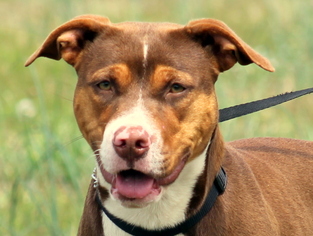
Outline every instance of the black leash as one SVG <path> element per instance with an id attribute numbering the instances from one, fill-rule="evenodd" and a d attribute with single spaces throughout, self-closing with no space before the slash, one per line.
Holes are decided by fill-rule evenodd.
<path id="1" fill-rule="evenodd" d="M 184 221 L 178 224 L 173 227 L 165 228 L 158 230 L 148 230 L 144 228 L 136 226 L 127 222 L 126 222 L 119 218 L 113 215 L 103 206 L 99 197 L 99 193 L 97 194 L 96 199 L 98 203 L 102 210 L 111 221 L 117 226 L 124 231 L 134 236 L 173 236 L 181 233 L 185 233 L 191 228 L 197 224 L 210 210 L 213 206 L 218 196 L 224 192 L 226 188 L 227 181 L 227 177 L 226 173 L 222 167 L 220 171 L 216 177 L 213 185 L 204 203 L 201 208 L 196 214 Z"/>
<path id="2" fill-rule="evenodd" d="M 310 88 L 306 89 L 287 93 L 268 98 L 251 102 L 230 107 L 222 109 L 220 109 L 220 115 L 219 122 L 227 121 L 228 120 L 249 114 L 280 104 L 289 101 L 307 94 L 313 93 L 313 88 Z"/>

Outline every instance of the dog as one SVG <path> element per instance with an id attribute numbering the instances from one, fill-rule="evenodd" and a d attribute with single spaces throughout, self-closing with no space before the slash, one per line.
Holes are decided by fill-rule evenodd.
<path id="1" fill-rule="evenodd" d="M 202 207 L 222 168 L 227 173 L 226 191 L 216 199 L 210 211 L 202 216 L 197 223 L 176 235 L 206 236 L 211 235 L 313 235 L 313 142 L 281 138 L 253 138 L 224 143 L 218 125 L 219 112 L 214 86 L 219 74 L 229 69 L 237 62 L 242 65 L 255 64 L 268 71 L 275 71 L 269 61 L 250 47 L 223 22 L 212 19 L 193 20 L 184 26 L 170 23 L 152 23 L 130 22 L 114 24 L 104 17 L 91 15 L 84 15 L 75 18 L 55 29 L 47 38 L 42 45 L 27 61 L 25 65 L 30 65 L 38 56 L 58 60 L 62 58 L 76 69 L 78 79 L 74 99 L 74 111 L 80 131 L 95 153 L 96 171 L 89 187 L 79 228 L 78 235 L 124 236 L 129 234 L 114 223 L 104 210 L 133 227 L 140 227 L 147 230 L 158 230 L 174 227 L 197 213 Z"/>

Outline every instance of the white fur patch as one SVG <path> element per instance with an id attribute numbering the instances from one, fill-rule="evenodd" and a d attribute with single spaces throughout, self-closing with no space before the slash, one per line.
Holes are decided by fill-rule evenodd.
<path id="1" fill-rule="evenodd" d="M 104 202 L 104 206 L 114 215 L 128 222 L 145 228 L 152 229 L 171 227 L 185 219 L 185 212 L 192 195 L 195 184 L 198 178 L 204 169 L 207 147 L 202 154 L 186 165 L 175 182 L 168 186 L 164 187 L 161 198 L 157 201 L 152 203 L 144 208 L 125 208 L 117 201 L 113 199 L 109 199 Z M 130 236 L 116 226 L 103 214 L 102 223 L 103 221 L 104 234 L 107 236 Z M 179 236 L 183 236 L 181 233 Z"/>
<path id="2" fill-rule="evenodd" d="M 144 45 L 143 49 L 145 50 L 143 50 L 144 54 L 144 62 L 146 62 L 147 61 L 148 49 L 149 46 L 148 45 L 146 42 L 145 40 Z"/>
<path id="3" fill-rule="evenodd" d="M 122 170 L 128 169 L 127 163 L 121 158 L 117 155 L 112 144 L 115 132 L 121 127 L 130 126 L 141 126 L 149 135 L 155 137 L 154 141 L 150 145 L 148 154 L 143 158 L 137 161 L 134 169 L 137 169 L 143 172 L 145 171 L 150 172 L 152 169 L 155 174 L 161 174 L 162 170 L 163 158 L 160 152 L 163 144 L 160 134 L 154 125 L 152 120 L 148 111 L 144 108 L 142 98 L 140 93 L 137 104 L 137 105 L 117 118 L 109 122 L 106 127 L 103 137 L 103 141 L 100 147 L 100 158 L 106 170 L 112 174 L 118 173 Z M 98 177 L 101 185 L 110 189 L 110 186 L 104 179 L 100 174 Z M 101 173 L 98 166 L 97 172 Z"/>
<path id="4" fill-rule="evenodd" d="M 143 64 L 145 69 L 147 65 L 147 61 L 148 51 L 149 46 L 147 42 L 147 38 L 146 36 L 143 42 Z"/>

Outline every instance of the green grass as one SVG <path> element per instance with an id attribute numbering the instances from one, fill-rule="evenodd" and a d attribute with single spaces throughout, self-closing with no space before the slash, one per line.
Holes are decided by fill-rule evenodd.
<path id="1" fill-rule="evenodd" d="M 309 1 L 268 0 L 254 1 L 239 0 L 235 1 L 184 0 L 149 1 L 143 0 L 97 1 L 67 0 L 44 0 L 40 1 L 2 0 L 0 4 L 0 63 L 0 138 L 1 142 L 0 155 L 0 235 L 75 235 L 79 221 L 88 184 L 94 164 L 92 152 L 81 136 L 72 111 L 72 100 L 76 79 L 75 71 L 65 63 L 41 58 L 29 68 L 24 68 L 23 64 L 29 55 L 34 52 L 51 30 L 77 15 L 90 13 L 108 16 L 112 22 L 129 21 L 168 21 L 184 24 L 193 19 L 206 17 L 221 19 L 237 32 L 245 41 L 271 60 L 276 69 L 275 73 L 266 72 L 254 65 L 243 67 L 237 65 L 231 70 L 222 74 L 216 84 L 220 107 L 225 107 L 293 90 L 309 87 L 313 85 L 313 27 L 311 22 L 313 6 Z M 230 140 L 258 136 L 278 136 L 313 140 L 313 125 L 312 94 L 283 105 L 245 117 L 223 123 L 222 130 L 226 140 Z"/>

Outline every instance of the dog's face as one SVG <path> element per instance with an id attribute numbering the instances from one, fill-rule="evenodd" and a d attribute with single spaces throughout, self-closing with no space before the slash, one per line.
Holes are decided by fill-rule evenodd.
<path id="1" fill-rule="evenodd" d="M 52 32 L 42 47 L 29 59 L 28 65 L 39 56 L 45 56 L 56 59 L 62 58 L 75 67 L 79 76 L 74 99 L 74 110 L 78 124 L 83 135 L 93 149 L 96 155 L 99 183 L 107 189 L 112 197 L 128 207 L 142 207 L 161 198 L 164 192 L 178 177 L 185 166 L 204 152 L 209 143 L 218 121 L 218 111 L 214 88 L 214 84 L 219 73 L 230 68 L 238 61 L 242 64 L 256 63 L 267 70 L 273 70 L 268 61 L 252 50 L 221 22 L 206 20 L 195 21 L 184 27 L 173 24 L 125 23 L 113 25 L 105 18 L 90 16 L 83 16 L 70 21 Z"/>
<path id="2" fill-rule="evenodd" d="M 182 31 L 175 30 L 178 26 L 151 24 L 125 23 L 110 29 L 110 38 L 105 34 L 99 35 L 83 54 L 78 69 L 79 80 L 76 91 L 74 105 L 76 117 L 84 136 L 97 154 L 97 163 L 105 181 L 101 182 L 110 190 L 113 197 L 122 201 L 124 205 L 142 205 L 159 198 L 165 186 L 169 185 L 177 178 L 185 164 L 202 153 L 207 145 L 217 121 L 217 106 L 214 93 L 213 84 L 217 76 L 217 72 L 210 59 L 199 43 L 190 40 Z"/>

